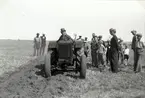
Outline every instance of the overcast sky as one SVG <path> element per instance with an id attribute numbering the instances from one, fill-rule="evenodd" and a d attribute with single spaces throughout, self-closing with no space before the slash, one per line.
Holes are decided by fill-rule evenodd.
<path id="1" fill-rule="evenodd" d="M 57 40 L 60 35 L 60 28 L 64 28 L 68 31 L 66 32 L 73 37 L 74 32 L 78 35 L 82 35 L 83 37 L 87 36 L 90 40 L 92 33 L 96 33 L 98 35 L 102 35 L 105 40 L 109 38 L 109 29 L 114 27 L 117 31 L 117 36 L 120 37 L 126 41 L 130 41 L 132 38 L 130 31 L 134 29 L 143 34 L 143 38 L 144 40 L 145 32 L 145 1 L 139 1 L 141 2 L 130 0 L 126 1 L 120 0 L 121 1 L 109 0 L 0 0 L 0 39 L 33 39 L 37 32 L 46 34 L 48 40 Z"/>

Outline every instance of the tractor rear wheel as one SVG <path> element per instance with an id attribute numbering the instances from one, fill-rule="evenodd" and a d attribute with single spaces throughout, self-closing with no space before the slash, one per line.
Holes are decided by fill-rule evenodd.
<path id="1" fill-rule="evenodd" d="M 47 77 L 51 77 L 51 57 L 50 53 L 47 53 L 45 56 L 45 60 L 44 58 L 45 62 L 44 60 L 45 66 L 45 72 Z"/>
<path id="2" fill-rule="evenodd" d="M 86 59 L 85 55 L 82 55 L 80 58 L 80 68 L 81 66 L 80 71 L 80 78 L 85 79 L 86 77 Z"/>

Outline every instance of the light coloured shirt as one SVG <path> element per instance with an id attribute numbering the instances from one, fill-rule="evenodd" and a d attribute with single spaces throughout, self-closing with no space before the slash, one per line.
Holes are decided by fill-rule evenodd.
<path id="1" fill-rule="evenodd" d="M 40 37 L 35 37 L 34 39 L 34 43 L 40 43 L 41 41 Z"/>
<path id="2" fill-rule="evenodd" d="M 141 41 L 137 41 L 136 46 L 136 47 L 141 49 L 144 48 L 144 43 Z"/>
<path id="3" fill-rule="evenodd" d="M 98 54 L 99 53 L 105 54 L 106 50 L 103 44 L 101 44 L 98 50 Z"/>
<path id="4" fill-rule="evenodd" d="M 89 43 L 88 42 L 84 42 L 84 51 L 88 51 L 89 47 Z"/>
<path id="5" fill-rule="evenodd" d="M 129 55 L 129 48 L 125 49 L 124 53 L 125 55 Z"/>
<path id="6" fill-rule="evenodd" d="M 34 40 L 34 48 L 40 49 L 38 48 L 40 48 L 40 44 L 41 40 L 40 37 L 35 37 Z"/>

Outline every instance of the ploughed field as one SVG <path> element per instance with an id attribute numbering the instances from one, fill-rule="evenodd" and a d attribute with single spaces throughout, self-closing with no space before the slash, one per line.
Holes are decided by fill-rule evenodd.
<path id="1" fill-rule="evenodd" d="M 40 57 L 36 58 L 32 57 L 33 50 L 33 46 L 32 41 L 24 41 L 0 40 L 0 98 L 145 98 L 145 68 L 143 68 L 143 72 L 135 74 L 132 70 L 133 69 L 132 65 L 133 61 L 132 50 L 130 53 L 129 65 L 127 66 L 120 66 L 122 71 L 116 74 L 111 73 L 107 68 L 104 72 L 99 72 L 99 70 L 95 68 L 90 67 L 87 70 L 87 76 L 84 80 L 79 78 L 79 74 L 64 72 L 66 73 L 56 73 L 50 78 L 45 78 L 44 70 L 43 65 L 40 64 L 44 62 L 44 57 Z M 90 66 L 90 64 L 91 58 L 89 57 L 87 63 L 88 61 L 88 66 Z M 143 64 L 145 65 L 145 57 L 143 60 Z"/>

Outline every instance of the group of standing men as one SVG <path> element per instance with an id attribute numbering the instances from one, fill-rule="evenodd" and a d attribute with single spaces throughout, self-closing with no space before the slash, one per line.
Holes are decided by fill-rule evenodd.
<path id="1" fill-rule="evenodd" d="M 118 54 L 116 54 L 116 50 L 114 48 L 114 55 L 112 55 L 112 59 L 112 62 L 111 60 L 110 56 L 111 57 L 110 53 L 111 55 L 110 51 L 111 53 L 110 49 L 112 48 L 113 50 L 113 47 L 117 47 L 116 42 L 116 40 L 115 31 L 116 33 L 115 29 L 110 29 L 110 34 L 114 35 L 111 40 L 112 41 L 107 41 L 106 43 L 102 40 L 102 36 L 100 35 L 101 36 L 96 36 L 94 32 L 92 35 L 91 44 L 91 50 L 92 62 L 92 66 L 96 67 L 100 69 L 101 72 L 103 68 L 104 70 L 105 64 L 106 66 L 105 62 L 109 63 L 107 62 L 110 61 L 110 62 L 112 66 L 112 67 L 111 66 L 113 72 L 117 71 L 115 70 L 116 68 L 114 67 L 117 67 L 112 65 L 115 65 L 117 61 L 118 60 L 113 60 L 113 59 L 117 59 L 114 57 Z"/>
<path id="2" fill-rule="evenodd" d="M 102 40 L 102 36 L 96 36 L 94 32 L 92 35 L 91 46 L 92 65 L 100 69 L 100 67 L 103 68 L 108 64 L 109 61 L 110 68 L 113 73 L 116 73 L 120 71 L 119 68 L 119 61 L 121 58 L 121 62 L 124 62 L 124 59 L 129 59 L 129 49 L 127 45 L 124 45 L 126 47 L 123 47 L 123 41 L 124 40 L 119 39 L 116 35 L 116 29 L 111 28 L 110 30 L 109 28 L 110 35 L 112 36 L 111 40 L 107 41 L 107 43 L 104 43 L 106 42 Z M 131 32 L 134 36 L 132 42 L 132 48 L 134 52 L 134 72 L 140 72 L 142 67 L 142 62 L 144 46 L 143 42 L 141 40 L 142 36 L 143 35 L 139 33 L 137 34 L 135 30 L 131 31 Z"/>
<path id="3" fill-rule="evenodd" d="M 34 39 L 34 52 L 33 56 L 35 56 L 44 55 L 46 43 L 46 38 L 45 33 L 44 35 L 43 33 L 41 37 L 39 33 L 37 33 L 35 38 Z"/>

